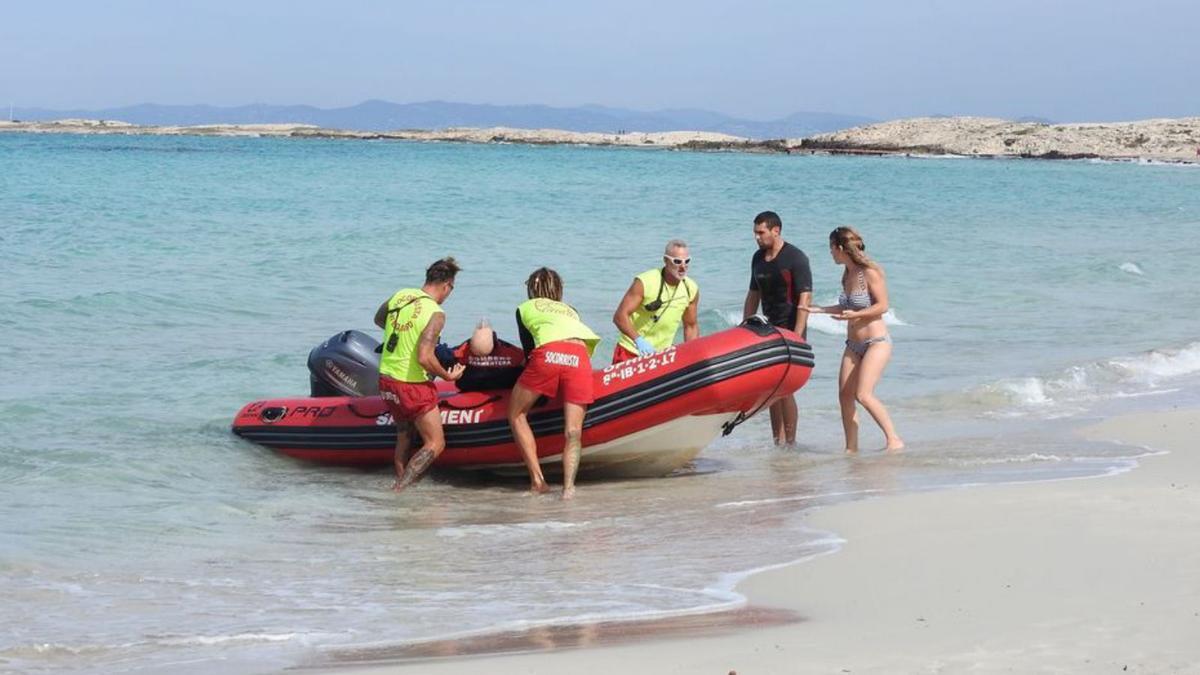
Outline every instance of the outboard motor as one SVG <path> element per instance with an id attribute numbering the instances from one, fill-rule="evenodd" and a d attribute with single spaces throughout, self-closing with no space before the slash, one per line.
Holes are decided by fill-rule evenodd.
<path id="1" fill-rule="evenodd" d="M 378 383 L 380 356 L 379 352 L 380 342 L 358 330 L 347 330 L 333 336 L 310 351 L 307 362 L 310 373 L 311 396 L 316 397 L 343 396 L 363 397 L 379 394 Z"/>

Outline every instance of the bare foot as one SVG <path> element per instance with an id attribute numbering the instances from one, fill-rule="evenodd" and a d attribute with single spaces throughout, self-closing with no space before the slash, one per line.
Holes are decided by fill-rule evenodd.
<path id="1" fill-rule="evenodd" d="M 547 483 L 544 482 L 540 483 L 531 484 L 529 492 L 530 495 L 544 494 L 550 490 L 550 487 Z"/>
<path id="2" fill-rule="evenodd" d="M 561 499 L 564 501 L 568 501 L 573 499 L 575 495 L 575 487 L 564 487 L 562 493 Z"/>
<path id="3" fill-rule="evenodd" d="M 391 488 L 392 491 L 397 492 L 401 492 L 406 488 L 398 479 Z"/>
<path id="4" fill-rule="evenodd" d="M 889 441 L 883 450 L 884 452 L 893 453 L 902 451 L 905 447 L 904 443 L 901 439 L 897 438 L 895 440 Z"/>
<path id="5" fill-rule="evenodd" d="M 845 448 L 844 452 L 847 454 L 857 454 L 858 452 L 858 448 L 851 448 L 847 447 L 849 448 Z"/>

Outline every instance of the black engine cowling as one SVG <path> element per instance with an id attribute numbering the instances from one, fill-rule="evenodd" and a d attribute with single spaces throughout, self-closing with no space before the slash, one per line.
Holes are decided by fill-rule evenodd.
<path id="1" fill-rule="evenodd" d="M 340 396 L 370 396 L 379 394 L 378 383 L 380 356 L 379 352 L 380 342 L 358 330 L 347 330 L 334 335 L 310 351 L 307 362 L 310 373 L 311 395 L 315 397 Z"/>

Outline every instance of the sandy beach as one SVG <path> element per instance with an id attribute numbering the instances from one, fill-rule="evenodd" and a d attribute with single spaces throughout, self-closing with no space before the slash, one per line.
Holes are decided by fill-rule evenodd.
<path id="1" fill-rule="evenodd" d="M 1200 581 L 1200 460 L 1194 439 L 1200 428 L 1200 410 L 1182 410 L 1116 417 L 1084 432 L 1093 440 L 1115 440 L 1169 452 L 1145 457 L 1133 471 L 1099 478 L 970 488 L 886 497 L 835 506 L 816 513 L 812 523 L 847 540 L 839 552 L 807 562 L 757 574 L 738 587 L 748 598 L 748 608 L 710 621 L 647 622 L 625 632 L 604 626 L 542 631 L 495 641 L 484 650 L 525 650 L 520 654 L 431 659 L 438 647 L 410 653 L 414 660 L 388 662 L 401 654 L 381 651 L 356 655 L 376 662 L 362 665 L 321 663 L 317 667 L 351 672 L 492 673 L 957 673 L 961 672 L 1200 673 Z"/>

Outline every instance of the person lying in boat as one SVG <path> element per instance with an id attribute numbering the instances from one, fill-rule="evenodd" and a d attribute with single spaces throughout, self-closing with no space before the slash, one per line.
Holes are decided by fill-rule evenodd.
<path id="1" fill-rule="evenodd" d="M 522 344 L 527 353 L 527 365 L 514 387 L 509 403 L 508 418 L 512 431 L 530 475 L 532 492 L 539 493 L 548 490 L 537 456 L 537 443 L 526 416 L 541 396 L 554 397 L 562 394 L 565 442 L 562 456 L 564 481 L 562 495 L 563 500 L 573 499 L 575 491 L 575 479 L 581 458 L 582 428 L 587 406 L 593 402 L 593 373 L 590 359 L 601 339 L 580 318 L 577 310 L 563 302 L 563 281 L 554 270 L 544 267 L 534 271 L 526 281 L 528 300 L 518 307 L 516 316 Z"/>
<path id="2" fill-rule="evenodd" d="M 455 383 L 459 391 L 479 391 L 512 388 L 525 366 L 525 353 L 522 348 L 499 338 L 486 319 L 480 321 L 470 338 L 454 347 L 440 343 L 437 348 L 437 357 L 446 369 L 457 363 L 465 367 L 463 374 Z"/>
<path id="3" fill-rule="evenodd" d="M 626 292 L 613 316 L 613 321 L 620 333 L 612 358 L 614 364 L 663 351 L 673 344 L 682 323 L 684 342 L 700 337 L 698 318 L 699 291 L 697 283 L 686 275 L 691 261 L 687 243 L 679 239 L 672 239 L 666 245 L 663 257 L 663 266 L 637 275 Z"/>

